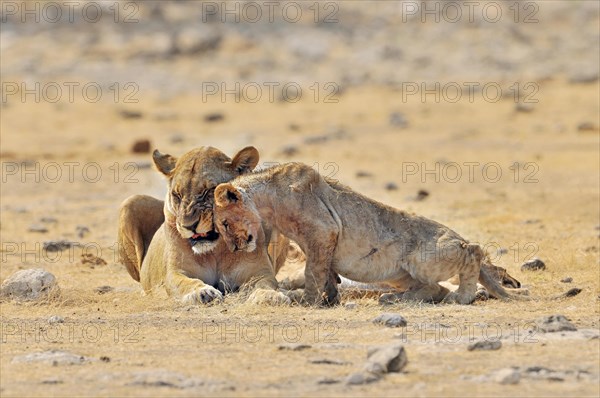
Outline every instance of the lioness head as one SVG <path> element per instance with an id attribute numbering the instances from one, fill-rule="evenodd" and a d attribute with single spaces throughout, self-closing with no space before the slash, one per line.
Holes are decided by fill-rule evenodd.
<path id="1" fill-rule="evenodd" d="M 249 252 L 256 250 L 256 241 L 261 225 L 261 219 L 252 202 L 244 199 L 242 193 L 229 183 L 218 185 L 214 193 L 215 199 L 215 217 L 218 231 L 222 234 L 224 240 L 231 252 L 242 250 Z"/>
<path id="2" fill-rule="evenodd" d="M 214 189 L 220 184 L 231 180 L 239 175 L 252 171 L 259 161 L 259 152 L 253 147 L 246 147 L 236 154 L 232 159 L 217 149 L 210 147 L 199 147 L 185 154 L 178 159 L 168 154 L 162 154 L 156 149 L 153 154 L 153 160 L 158 170 L 168 178 L 168 190 L 165 203 L 165 210 L 174 216 L 177 230 L 184 239 L 188 239 L 193 251 L 198 254 L 207 253 L 216 247 L 219 235 L 215 228 L 213 217 Z"/>

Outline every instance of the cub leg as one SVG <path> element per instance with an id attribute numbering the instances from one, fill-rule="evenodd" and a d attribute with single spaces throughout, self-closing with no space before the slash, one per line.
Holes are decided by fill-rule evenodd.
<path id="1" fill-rule="evenodd" d="M 323 246 L 321 242 L 320 246 L 315 245 L 307 250 L 307 261 L 305 271 L 305 283 L 304 300 L 307 304 L 326 305 L 331 305 L 339 301 L 336 283 L 333 282 L 333 254 L 335 247 L 331 245 Z"/>
<path id="2" fill-rule="evenodd" d="M 390 304 L 402 301 L 419 301 L 431 303 L 439 303 L 448 295 L 449 291 L 448 289 L 438 284 L 422 284 L 422 285 L 414 287 L 405 292 L 397 293 L 387 293 L 382 295 L 378 301 L 382 304 Z"/>
<path id="3" fill-rule="evenodd" d="M 462 261 L 459 265 L 459 288 L 454 292 L 449 293 L 444 299 L 445 303 L 471 304 L 477 296 L 477 285 L 484 253 L 478 245 L 474 244 L 464 244 L 464 246 L 460 257 Z"/>

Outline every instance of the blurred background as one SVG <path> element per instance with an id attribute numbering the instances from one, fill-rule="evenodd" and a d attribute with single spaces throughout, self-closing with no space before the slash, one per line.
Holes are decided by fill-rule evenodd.
<path id="1" fill-rule="evenodd" d="M 199 145 L 213 145 L 231 156 L 247 144 L 259 148 L 263 167 L 280 161 L 300 160 L 376 199 L 460 226 L 465 234 L 478 239 L 507 240 L 498 236 L 522 230 L 528 219 L 524 242 L 541 240 L 536 221 L 548 214 L 568 214 L 569 221 L 598 222 L 598 151 L 599 3 L 595 1 L 176 1 L 2 1 L 0 43 L 2 92 L 0 157 L 3 163 L 2 227 L 20 241 L 38 240 L 42 236 L 23 227 L 50 215 L 72 220 L 47 227 L 53 235 L 75 239 L 78 213 L 87 215 L 92 238 L 107 246 L 114 244 L 118 206 L 128 195 L 142 193 L 162 197 L 165 191 L 163 177 L 152 169 L 150 152 L 155 148 L 178 156 Z M 592 225 L 589 235 L 597 238 Z"/>

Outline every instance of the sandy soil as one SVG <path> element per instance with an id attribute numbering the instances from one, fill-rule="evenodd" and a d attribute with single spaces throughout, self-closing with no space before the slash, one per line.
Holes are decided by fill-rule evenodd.
<path id="1" fill-rule="evenodd" d="M 91 104 L 78 88 L 73 101 L 36 101 L 33 95 L 11 94 L 1 107 L 0 282 L 19 269 L 43 268 L 57 276 L 60 295 L 31 304 L 0 299 L 0 396 L 12 396 L 599 396 L 600 360 L 600 185 L 598 49 L 598 6 L 590 2 L 555 2 L 540 2 L 539 24 L 496 23 L 422 24 L 415 18 L 404 24 L 394 2 L 380 2 L 383 9 L 370 8 L 369 2 L 340 2 L 340 23 L 332 25 L 301 23 L 199 25 L 187 2 L 156 2 L 140 8 L 140 25 L 114 24 L 19 24 L 15 16 L 2 25 L 2 84 L 8 83 L 97 82 L 103 89 L 103 99 Z M 118 262 L 116 242 L 118 205 L 134 193 L 164 197 L 165 185 L 162 176 L 152 168 L 150 153 L 131 153 L 135 140 L 149 139 L 152 147 L 177 156 L 196 146 L 212 145 L 231 155 L 248 144 L 259 148 L 262 166 L 291 160 L 309 163 L 319 171 L 385 203 L 433 218 L 486 247 L 496 262 L 530 289 L 533 302 L 477 302 L 470 306 L 405 303 L 382 308 L 373 297 L 355 297 L 345 291 L 341 307 L 325 309 L 251 306 L 232 294 L 221 305 L 185 307 L 161 294 L 146 296 Z M 298 102 L 270 101 L 266 95 L 256 103 L 202 96 L 200 88 L 205 81 L 299 82 L 305 93 Z M 403 372 L 389 374 L 375 384 L 346 386 L 345 377 L 362 368 L 369 347 L 400 342 L 405 346 L 409 362 Z M 398 84 L 402 82 L 497 82 L 504 92 L 500 101 L 486 101 L 480 90 L 455 102 L 412 94 L 404 99 Z M 577 332 L 543 333 L 534 327 L 536 318 L 561 313 L 577 326 Z M 76 355 L 73 364 L 29 361 L 22 356 L 56 349 Z M 408 327 L 393 329 L 371 323 L 381 312 L 397 312 L 407 319 Z M 518 384 L 505 385 L 496 381 L 496 370 L 519 366 L 522 377 Z M 43 242 L 60 239 L 78 242 L 82 245 L 55 254 L 42 250 Z M 499 351 L 467 351 L 468 343 L 482 339 L 503 341 Z M 546 271 L 521 272 L 521 264 L 535 256 L 545 261 Z M 194 48 L 196 38 L 202 46 L 214 32 L 223 36 L 216 49 Z M 138 82 L 137 103 L 127 102 L 125 82 Z M 335 103 L 323 102 L 330 81 L 340 83 Z M 85 264 L 81 255 L 90 253 L 107 261 L 105 265 Z M 530 367 L 543 367 L 557 371 L 548 377 L 535 376 Z M 163 26 L 183 31 L 173 46 Z M 583 290 L 575 297 L 554 299 L 574 286 Z M 299 265 L 291 261 L 278 277 L 283 278 Z M 514 83 L 520 82 L 520 105 L 515 104 Z M 208 122 L 206 115 L 223 114 L 222 121 Z M 111 82 L 119 82 L 120 91 L 115 102 Z M 300 343 L 309 346 L 301 350 L 279 349 Z M 201 35 L 185 34 L 191 25 L 201 29 Z M 425 200 L 415 201 L 419 189 L 429 193 Z M 319 82 L 319 100 L 309 87 Z M 48 323 L 51 316 L 63 317 L 63 323 Z M 31 226 L 45 227 L 46 232 L 31 232 Z"/>
<path id="2" fill-rule="evenodd" d="M 136 109 L 144 113 L 140 120 L 123 120 L 115 104 L 75 104 L 65 107 L 48 104 L 12 104 L 3 110 L 2 130 L 14 132 L 3 136 L 2 162 L 19 164 L 17 175 L 3 174 L 2 203 L 2 280 L 18 269 L 42 267 L 58 276 L 61 297 L 34 305 L 2 301 L 2 396 L 93 395 L 339 395 L 590 396 L 598 395 L 598 340 L 577 332 L 549 336 L 533 331 L 532 321 L 544 315 L 565 314 L 582 330 L 599 328 L 598 235 L 598 132 L 578 132 L 577 123 L 594 119 L 598 108 L 597 85 L 573 86 L 559 80 L 542 84 L 539 102 L 531 113 L 517 113 L 513 102 L 454 104 L 400 103 L 396 92 L 375 88 L 345 92 L 338 104 L 322 105 L 307 101 L 294 104 L 206 104 L 198 112 L 198 97 L 183 98 L 166 103 L 146 98 Z M 130 155 L 133 138 L 147 138 L 160 149 L 177 155 L 196 145 L 213 145 L 229 153 L 249 143 L 260 149 L 264 161 L 286 161 L 281 149 L 292 144 L 299 151 L 291 158 L 308 162 L 362 192 L 391 205 L 415 211 L 450 225 L 472 240 L 487 243 L 490 250 L 509 249 L 495 260 L 530 289 L 535 301 L 525 303 L 479 302 L 471 306 L 403 304 L 382 309 L 373 298 L 343 300 L 358 302 L 357 309 L 327 309 L 252 307 L 231 296 L 221 306 L 185 308 L 163 297 L 144 297 L 115 257 L 117 208 L 129 194 L 144 193 L 161 196 L 165 190 L 160 175 L 146 166 L 150 155 Z M 348 387 L 342 380 L 363 365 L 367 347 L 398 341 L 404 341 L 410 362 L 405 371 L 368 386 Z M 524 379 L 518 384 L 506 386 L 484 378 L 499 368 L 541 366 L 560 371 L 589 372 L 560 381 Z M 412 163 L 432 169 L 437 161 L 496 163 L 503 173 L 498 183 L 491 172 L 484 178 L 476 168 L 470 183 L 466 167 L 460 180 L 440 170 L 440 183 L 434 183 L 435 175 L 410 175 Z M 14 363 L 13 357 L 44 350 L 63 350 L 91 358 L 87 364 L 50 366 L 44 363 Z M 372 325 L 370 320 L 383 311 L 399 312 L 410 322 L 405 331 Z M 467 352 L 468 340 L 499 336 L 505 345 L 499 351 Z M 40 250 L 42 241 L 67 238 L 87 245 L 55 254 Z M 520 264 L 534 256 L 544 259 L 548 269 L 537 273 L 520 272 Z M 401 130 L 388 124 L 387 115 L 401 106 L 410 126 Z M 92 267 L 81 262 L 82 250 L 97 254 L 109 263 Z M 40 224 L 43 217 L 53 217 L 46 233 L 27 232 L 31 224 Z M 226 114 L 222 123 L 203 123 L 201 115 L 215 111 Z M 573 286 L 584 289 L 573 299 L 549 300 Z M 102 176 L 97 183 L 91 168 L 84 179 L 83 168 L 89 161 L 99 164 Z M 278 350 L 280 344 L 300 342 L 311 346 L 301 351 Z M 521 170 L 515 183 L 514 162 L 535 164 L 535 169 Z M 315 144 L 305 143 L 306 136 L 330 135 L 330 139 Z M 424 202 L 412 199 L 420 188 L 431 192 Z M 56 162 L 64 173 L 57 181 L 49 167 Z M 64 317 L 64 323 L 49 325 L 47 321 L 52 314 Z M 115 290 L 100 296 L 94 289 L 105 284 Z M 342 364 L 313 364 L 312 359 L 334 359 Z M 75 232 L 80 224 L 91 230 L 81 239 Z M 65 162 L 76 162 L 72 183 Z M 174 114 L 171 120 L 156 121 L 158 113 Z M 23 170 L 32 170 L 39 169 L 39 183 Z M 127 180 L 128 162 L 136 163 L 133 176 Z M 171 143 L 170 136 L 175 130 L 182 142 Z M 385 190 L 387 182 L 397 183 L 398 190 Z M 559 282 L 568 275 L 574 279 L 570 285 Z M 534 170 L 534 184 L 523 181 Z M 372 177 L 356 177 L 359 171 L 371 173 Z M 288 128 L 295 123 L 302 134 Z"/>

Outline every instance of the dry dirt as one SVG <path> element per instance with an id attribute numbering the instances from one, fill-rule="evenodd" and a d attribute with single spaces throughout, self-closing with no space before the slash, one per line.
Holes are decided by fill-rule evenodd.
<path id="1" fill-rule="evenodd" d="M 200 68 L 215 79 L 239 76 L 239 65 L 228 66 L 239 48 L 227 40 L 218 64 L 186 57 L 154 63 L 128 58 L 109 61 L 111 46 L 102 53 L 88 52 L 79 65 L 77 49 L 93 45 L 64 37 L 59 42 L 65 51 L 50 53 L 51 36 L 4 35 L 2 81 L 40 79 L 46 67 L 51 71 L 50 80 L 105 81 L 119 70 L 140 75 L 141 82 L 160 81 L 155 87 L 142 86 L 137 103 L 114 102 L 108 94 L 98 103 L 61 101 L 3 100 L 1 114 L 1 282 L 17 270 L 42 267 L 58 277 L 60 295 L 34 304 L 0 300 L 0 396 L 45 396 L 600 396 L 600 256 L 599 80 L 575 85 L 571 75 L 583 64 L 597 69 L 598 55 L 578 47 L 579 43 L 597 44 L 597 14 L 569 13 L 569 29 L 557 22 L 555 39 L 543 31 L 505 64 L 498 62 L 497 69 L 508 68 L 503 78 L 460 72 L 462 63 L 469 64 L 471 50 L 504 54 L 503 46 L 463 48 L 455 63 L 453 46 L 428 35 L 445 67 L 426 66 L 427 80 L 499 81 L 506 94 L 497 102 L 485 101 L 478 91 L 472 103 L 465 99 L 454 103 L 413 96 L 404 101 L 399 91 L 381 83 L 395 70 L 393 61 L 359 84 L 346 86 L 334 104 L 304 96 L 297 103 L 204 100 L 198 91 L 170 91 L 169 76 L 195 76 L 194 85 L 204 80 Z M 137 139 L 150 139 L 152 147 L 177 156 L 196 146 L 212 145 L 231 155 L 248 144 L 259 148 L 263 167 L 270 162 L 303 161 L 376 200 L 441 221 L 469 239 L 484 244 L 497 263 L 528 287 L 534 300 L 527 302 L 484 301 L 468 306 L 407 303 L 383 307 L 372 297 L 355 298 L 346 292 L 340 307 L 326 309 L 252 306 L 231 295 L 221 305 L 185 307 L 162 295 L 146 296 L 118 262 L 116 244 L 118 205 L 132 194 L 165 195 L 164 179 L 151 166 L 150 154 L 133 154 L 130 149 Z M 375 384 L 347 386 L 344 378 L 363 367 L 368 347 L 402 341 L 410 361 L 403 372 L 389 374 Z M 364 42 L 349 44 L 333 67 L 315 62 L 306 69 L 287 56 L 283 82 L 299 74 L 321 72 L 320 83 L 337 74 L 359 75 L 358 61 L 380 65 L 366 57 L 344 63 L 344 55 L 384 39 L 371 37 Z M 499 384 L 493 375 L 498 369 L 544 367 L 560 372 L 561 377 L 539 378 L 523 375 L 518 385 Z M 80 364 L 20 362 L 23 355 L 57 349 L 85 357 Z M 543 334 L 531 322 L 551 314 L 565 314 L 580 331 Z M 537 103 L 518 109 L 508 87 L 519 79 L 538 83 Z M 390 329 L 370 322 L 382 312 L 397 312 L 409 320 L 406 328 Z M 42 242 L 59 239 L 73 240 L 84 245 L 58 253 L 42 251 Z M 467 351 L 470 340 L 499 339 L 504 343 L 499 351 Z M 401 71 L 418 71 L 419 29 L 415 29 L 414 44 Z M 276 58 L 278 53 L 252 48 L 245 56 L 269 80 L 258 55 Z M 546 271 L 523 272 L 520 265 L 535 256 L 546 262 Z M 390 114 L 400 111 L 408 125 L 402 128 L 390 123 Z M 106 265 L 82 262 L 82 252 L 103 258 Z M 553 299 L 574 286 L 583 289 L 576 297 Z M 298 343 L 310 346 L 302 350 L 281 350 L 280 345 Z M 223 121 L 206 122 L 205 115 L 223 113 Z M 542 60 L 547 51 L 552 54 L 554 69 Z M 45 226 L 48 232 L 29 232 L 33 224 Z M 419 189 L 430 192 L 424 200 L 415 201 Z M 551 51 L 553 45 L 570 51 L 568 56 Z M 526 56 L 528 46 L 543 50 L 534 56 Z M 48 323 L 50 316 L 63 317 L 64 323 Z M 123 117 L 123 111 L 140 112 L 139 117 Z M 296 264 L 290 264 L 278 278 L 284 278 Z M 569 41 L 569 30 L 582 36 Z M 344 308 L 349 301 L 358 304 L 353 310 Z M 484 65 L 471 66 L 485 75 Z M 464 40 L 475 33 L 464 29 Z"/>

